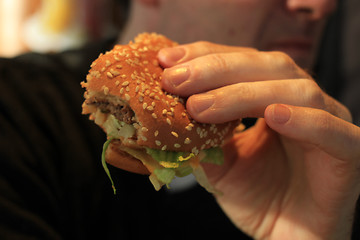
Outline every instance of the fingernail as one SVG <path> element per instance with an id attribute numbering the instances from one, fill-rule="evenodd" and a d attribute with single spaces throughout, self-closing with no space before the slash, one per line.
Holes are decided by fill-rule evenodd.
<path id="1" fill-rule="evenodd" d="M 159 51 L 159 57 L 162 61 L 163 62 L 170 66 L 172 66 L 179 62 L 185 55 L 185 50 L 181 47 L 177 47 L 173 48 L 165 48 Z"/>
<path id="2" fill-rule="evenodd" d="M 177 87 L 178 86 L 189 78 L 190 74 L 190 72 L 189 68 L 185 66 L 185 67 L 170 68 L 166 69 L 165 70 L 163 74 L 163 80 L 168 81 L 173 87 Z"/>
<path id="3" fill-rule="evenodd" d="M 215 96 L 211 94 L 200 94 L 196 95 L 193 95 L 192 98 L 191 103 L 192 103 L 191 107 L 193 112 L 197 114 L 202 112 L 208 109 L 213 105 L 215 100 Z"/>
<path id="4" fill-rule="evenodd" d="M 291 113 L 288 107 L 284 105 L 280 104 L 278 104 L 273 107 L 273 121 L 279 124 L 285 124 L 290 118 Z"/>

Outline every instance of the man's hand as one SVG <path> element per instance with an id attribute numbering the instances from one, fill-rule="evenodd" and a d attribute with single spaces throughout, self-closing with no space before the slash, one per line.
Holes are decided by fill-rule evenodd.
<path id="1" fill-rule="evenodd" d="M 360 191 L 360 128 L 350 123 L 351 116 L 345 107 L 323 92 L 311 77 L 294 63 L 286 54 L 278 52 L 260 52 L 253 49 L 222 46 L 204 42 L 200 42 L 160 51 L 159 60 L 166 69 L 163 75 L 163 86 L 167 91 L 184 96 L 190 96 L 187 102 L 187 109 L 194 119 L 201 122 L 216 123 L 247 117 L 259 118 L 255 126 L 241 133 L 237 134 L 224 146 L 225 163 L 222 167 L 210 165 L 204 166 L 210 180 L 224 195 L 216 198 L 220 205 L 235 225 L 257 239 L 345 239 L 350 237 L 355 204 Z"/>

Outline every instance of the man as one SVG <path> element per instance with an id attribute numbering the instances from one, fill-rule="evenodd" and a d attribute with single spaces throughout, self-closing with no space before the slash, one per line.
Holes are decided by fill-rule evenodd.
<path id="1" fill-rule="evenodd" d="M 326 18 L 335 8 L 336 2 L 330 0 L 302 1 L 296 0 L 250 1 L 228 0 L 132 0 L 130 19 L 119 41 L 125 43 L 139 32 L 156 31 L 186 45 L 162 50 L 157 58 L 166 69 L 163 75 L 163 87 L 170 92 L 190 97 L 187 103 L 188 112 L 197 120 L 205 122 L 221 122 L 244 117 L 259 118 L 255 126 L 236 136 L 225 146 L 226 161 L 223 167 L 205 166 L 209 178 L 225 195 L 215 198 L 233 226 L 217 209 L 210 196 L 197 188 L 193 188 L 181 194 L 171 194 L 153 191 L 145 178 L 112 169 L 119 194 L 114 198 L 98 163 L 100 142 L 105 138 L 99 129 L 84 117 L 80 117 L 81 91 L 78 83 L 83 80 L 86 59 L 90 59 L 107 47 L 93 49 L 93 53 L 84 49 L 81 61 L 71 51 L 61 57 L 30 55 L 0 62 L 1 116 L 2 135 L 1 164 L 0 232 L 3 238 L 43 238 L 48 239 L 71 238 L 138 238 L 151 237 L 170 238 L 203 237 L 243 237 L 239 229 L 256 239 L 350 239 L 356 201 L 359 195 L 359 155 L 360 129 L 349 122 L 351 117 L 347 109 L 322 91 L 311 77 L 301 67 L 308 69 L 313 65 L 321 31 Z M 268 50 L 280 50 L 283 52 L 268 52 Z M 208 42 L 192 42 L 204 39 Z"/>
<path id="2" fill-rule="evenodd" d="M 333 0 L 302 1 L 298 0 L 250 1 L 231 0 L 227 1 L 204 0 L 192 1 L 169 1 L 134 1 L 130 21 L 122 38 L 126 41 L 137 32 L 159 32 L 182 43 L 204 40 L 216 43 L 242 47 L 233 47 L 205 42 L 198 42 L 160 51 L 159 56 L 160 63 L 167 68 L 163 75 L 163 86 L 167 91 L 188 97 L 187 108 L 192 117 L 201 122 L 216 123 L 247 117 L 261 118 L 254 127 L 234 137 L 233 141 L 225 146 L 226 164 L 220 169 L 209 166 L 207 173 L 217 187 L 224 192 L 224 196 L 217 198 L 219 204 L 236 226 L 255 238 L 286 239 L 345 239 L 349 237 L 352 217 L 359 194 L 359 151 L 360 129 L 351 124 L 351 116 L 346 108 L 323 92 L 309 75 L 299 67 L 310 69 L 313 65 L 326 19 L 335 10 L 337 2 Z"/>

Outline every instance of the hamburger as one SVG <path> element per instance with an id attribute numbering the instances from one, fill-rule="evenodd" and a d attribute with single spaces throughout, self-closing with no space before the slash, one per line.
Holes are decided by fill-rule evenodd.
<path id="1" fill-rule="evenodd" d="M 100 55 L 92 64 L 85 82 L 82 82 L 82 87 L 86 89 L 84 94 L 85 100 L 82 106 L 83 114 L 89 114 L 89 118 L 104 130 L 108 138 L 103 147 L 102 160 L 103 166 L 114 186 L 106 163 L 130 172 L 149 175 L 150 180 L 157 191 L 164 185 L 169 185 L 175 176 L 182 177 L 192 173 L 194 174 L 198 182 L 210 192 L 217 192 L 208 182 L 199 162 L 208 162 L 222 165 L 223 159 L 222 146 L 238 124 L 238 121 L 221 124 L 208 124 L 196 122 L 186 111 L 186 99 L 164 91 L 161 87 L 161 77 L 163 70 L 157 60 L 157 52 L 163 48 L 176 46 L 178 44 L 163 36 L 153 33 L 144 33 L 139 35 L 127 45 L 116 45 L 112 50 Z"/>

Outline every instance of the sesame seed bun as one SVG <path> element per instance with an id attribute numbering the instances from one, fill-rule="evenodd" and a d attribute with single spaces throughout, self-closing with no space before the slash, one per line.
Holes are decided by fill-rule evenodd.
<path id="1" fill-rule="evenodd" d="M 213 147 L 222 146 L 227 138 L 231 135 L 234 128 L 238 125 L 238 121 L 221 124 L 205 124 L 194 121 L 185 109 L 186 99 L 170 94 L 161 89 L 161 77 L 163 70 L 157 60 L 157 53 L 161 48 L 177 46 L 176 43 L 161 35 L 144 33 L 137 36 L 134 41 L 126 45 L 116 45 L 112 50 L 100 55 L 93 63 L 87 77 L 87 81 L 81 84 L 86 88 L 85 96 L 86 100 L 83 105 L 83 114 L 90 114 L 90 118 L 104 128 L 104 124 L 109 114 L 115 108 L 123 110 L 129 108 L 134 113 L 126 119 L 132 118 L 129 124 L 134 125 L 135 133 L 133 137 L 126 139 L 122 139 L 122 144 L 136 148 L 150 148 L 169 151 L 191 152 L 197 155 L 201 150 Z M 108 162 L 114 165 L 114 154 L 107 154 Z M 104 107 L 113 106 L 111 110 L 99 110 L 100 105 Z M 124 155 L 119 154 L 120 159 L 130 162 Z M 97 105 L 92 103 L 91 99 L 96 99 Z M 110 151 L 119 152 L 110 147 Z M 116 165 L 127 170 L 123 165 Z M 118 107 L 121 102 L 122 106 Z"/>

